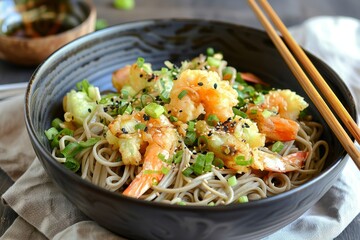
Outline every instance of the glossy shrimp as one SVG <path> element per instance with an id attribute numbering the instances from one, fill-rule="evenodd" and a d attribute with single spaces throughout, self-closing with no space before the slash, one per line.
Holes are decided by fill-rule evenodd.
<path id="1" fill-rule="evenodd" d="M 108 137 L 109 143 L 114 143 L 114 138 L 117 138 L 118 144 L 115 142 L 114 146 L 118 146 L 119 150 L 122 155 L 122 159 L 125 164 L 130 164 L 137 165 L 141 162 L 143 167 L 141 171 L 124 191 L 123 194 L 137 198 L 138 198 L 150 188 L 154 184 L 158 183 L 163 178 L 162 168 L 166 167 L 166 163 L 158 156 L 162 155 L 164 159 L 169 159 L 173 155 L 178 143 L 178 135 L 174 127 L 164 115 L 162 115 L 158 118 L 150 118 L 146 121 L 143 112 L 132 113 L 130 123 L 127 116 L 118 116 L 111 124 Z M 136 130 L 134 126 L 141 122 L 147 126 L 141 130 Z M 134 133 L 131 137 L 127 137 L 130 133 Z M 142 157 L 141 152 L 145 152 Z M 135 140 L 137 144 L 133 144 Z M 125 138 L 121 138 L 125 135 Z"/>
<path id="2" fill-rule="evenodd" d="M 165 106 L 169 112 L 181 121 L 184 122 L 198 118 L 201 114 L 205 114 L 205 118 L 214 113 L 222 122 L 234 115 L 232 108 L 234 106 L 238 103 L 237 97 L 237 93 L 231 86 L 228 81 L 221 80 L 217 72 L 202 70 L 188 70 L 190 69 L 182 71 L 178 79 L 174 81 L 174 85 L 170 93 L 170 103 Z"/>
<path id="3" fill-rule="evenodd" d="M 260 104 L 249 104 L 247 113 L 250 119 L 256 122 L 261 132 L 265 134 L 268 140 L 278 141 L 289 141 L 295 139 L 299 130 L 299 125 L 296 121 L 298 118 L 301 111 L 305 109 L 308 105 L 304 100 L 304 99 L 295 93 L 289 90 L 278 90 L 274 91 L 271 91 L 264 96 L 264 101 Z"/>

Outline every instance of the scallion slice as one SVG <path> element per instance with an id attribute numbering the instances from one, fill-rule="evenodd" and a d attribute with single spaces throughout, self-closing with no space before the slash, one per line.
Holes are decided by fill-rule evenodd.
<path id="1" fill-rule="evenodd" d="M 234 107 L 232 109 L 234 114 L 243 118 L 248 118 L 248 115 L 244 112 Z"/>
<path id="2" fill-rule="evenodd" d="M 187 177 L 189 177 L 193 172 L 193 171 L 192 167 L 188 167 L 182 171 L 182 174 Z"/>
<path id="3" fill-rule="evenodd" d="M 240 196 L 238 200 L 239 203 L 244 203 L 249 202 L 248 198 L 245 194 L 244 196 Z"/>
<path id="4" fill-rule="evenodd" d="M 188 90 L 183 90 L 178 94 L 178 98 L 181 100 L 184 96 L 186 96 L 188 92 L 186 91 Z"/>
<path id="5" fill-rule="evenodd" d="M 165 111 L 164 107 L 156 103 L 153 102 L 144 107 L 146 114 L 153 118 L 159 118 Z"/>
<path id="6" fill-rule="evenodd" d="M 145 130 L 146 126 L 147 125 L 143 123 L 139 123 L 137 124 L 136 124 L 134 128 L 136 129 L 134 130 L 143 130 L 141 131 Z"/>
<path id="7" fill-rule="evenodd" d="M 278 141 L 274 143 L 271 148 L 272 151 L 278 153 L 284 148 L 284 143 L 280 141 Z"/>
<path id="8" fill-rule="evenodd" d="M 48 139 L 49 140 L 53 140 L 55 136 L 59 133 L 58 130 L 54 127 L 53 127 L 49 128 L 49 129 L 45 131 L 45 134 Z"/>
<path id="9" fill-rule="evenodd" d="M 208 125 L 213 126 L 214 126 L 220 121 L 218 117 L 214 114 L 210 114 L 207 119 L 207 121 Z"/>
<path id="10" fill-rule="evenodd" d="M 230 177 L 230 179 L 229 177 L 227 181 L 229 186 L 231 186 L 231 187 L 236 185 L 237 184 L 237 180 L 235 175 L 233 176 Z"/>

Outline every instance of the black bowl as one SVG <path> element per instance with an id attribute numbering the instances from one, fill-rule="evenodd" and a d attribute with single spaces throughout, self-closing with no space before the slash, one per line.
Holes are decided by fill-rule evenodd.
<path id="1" fill-rule="evenodd" d="M 106 228 L 120 235 L 133 239 L 256 239 L 268 235 L 285 226 L 300 216 L 320 199 L 332 185 L 346 163 L 345 151 L 295 79 L 265 32 L 242 26 L 219 22 L 198 20 L 152 20 L 122 24 L 93 33 L 72 42 L 50 56 L 36 71 L 32 77 L 26 93 L 26 124 L 35 152 L 49 175 L 67 197 L 72 202 L 86 215 Z M 325 166 L 320 175 L 300 187 L 276 196 L 239 205 L 208 207 L 200 207 L 169 205 L 139 200 L 113 193 L 91 184 L 65 168 L 52 158 L 48 141 L 44 134 L 44 130 L 48 129 L 53 118 L 62 115 L 62 97 L 79 81 L 85 78 L 103 90 L 111 89 L 111 72 L 127 64 L 135 62 L 138 57 L 143 57 L 156 68 L 160 68 L 166 59 L 179 64 L 181 60 L 192 58 L 205 51 L 209 46 L 221 51 L 230 64 L 241 70 L 255 73 L 275 87 L 292 89 L 305 97 L 316 120 L 321 122 L 325 127 L 324 138 L 328 141 L 331 147 Z M 355 104 L 350 92 L 335 72 L 313 55 L 309 54 L 310 58 L 352 116 L 356 118 Z"/>

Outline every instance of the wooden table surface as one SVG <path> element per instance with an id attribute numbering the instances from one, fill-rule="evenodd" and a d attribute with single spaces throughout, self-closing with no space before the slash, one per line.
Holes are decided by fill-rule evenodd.
<path id="1" fill-rule="evenodd" d="M 136 5 L 134 9 L 129 11 L 124 11 L 118 10 L 112 7 L 112 0 L 93 0 L 98 12 L 98 17 L 106 20 L 110 26 L 116 24 L 131 21 L 154 18 L 194 18 L 226 21 L 257 28 L 262 28 L 245 0 L 136 0 Z M 302 22 L 311 17 L 323 15 L 334 16 L 347 16 L 360 19 L 360 1 L 356 0 L 285 0 L 268 0 L 288 27 Z M 8 63 L 0 60 L 0 84 L 19 83 L 28 81 L 36 67 L 23 67 Z M 360 239 L 360 215 L 358 215 L 346 229 L 336 238 L 337 240 Z M 0 202 L 0 237 L 5 232 L 8 227 L 17 216 L 9 207 L 5 207 Z M 7 190 L 12 183 L 11 179 L 0 169 L 0 196 Z"/>

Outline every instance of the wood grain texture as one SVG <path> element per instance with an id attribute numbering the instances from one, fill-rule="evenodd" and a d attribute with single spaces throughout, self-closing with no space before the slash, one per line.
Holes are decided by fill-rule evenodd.
<path id="1" fill-rule="evenodd" d="M 181 0 L 136 0 L 136 8 L 130 11 L 123 11 L 112 8 L 112 0 L 93 0 L 97 8 L 99 18 L 105 19 L 110 25 L 143 19 L 158 18 L 196 18 L 218 20 L 240 24 L 258 28 L 262 28 L 245 0 Z M 360 19 L 360 1 L 356 0 L 300 0 L 268 0 L 288 27 L 299 24 L 309 18 L 322 15 L 335 16 L 347 16 Z M 28 82 L 35 67 L 21 67 L 0 60 L 0 84 L 23 82 Z M 360 213 L 337 239 L 335 240 L 348 240 L 359 239 L 360 233 Z M 9 208 L 0 203 L 0 237 L 16 217 L 16 213 Z M 11 186 L 12 182 L 10 178 L 0 169 L 0 194 L 2 194 Z"/>

